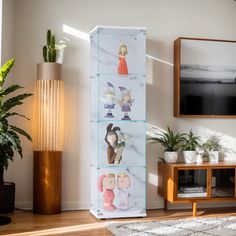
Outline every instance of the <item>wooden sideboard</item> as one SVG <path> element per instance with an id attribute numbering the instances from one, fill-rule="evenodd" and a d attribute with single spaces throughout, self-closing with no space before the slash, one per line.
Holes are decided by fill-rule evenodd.
<path id="1" fill-rule="evenodd" d="M 167 203 L 192 203 L 193 216 L 196 217 L 197 206 L 197 202 L 211 202 L 232 201 L 236 201 L 236 189 L 235 185 L 236 181 L 236 162 L 229 163 L 229 162 L 210 163 L 206 162 L 199 164 L 193 164 L 177 163 L 171 164 L 160 162 L 158 162 L 158 194 L 164 198 L 164 208 L 167 209 Z"/>

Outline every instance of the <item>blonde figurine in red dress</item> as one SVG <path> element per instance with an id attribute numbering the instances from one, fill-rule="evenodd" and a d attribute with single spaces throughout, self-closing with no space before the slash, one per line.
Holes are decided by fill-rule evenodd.
<path id="1" fill-rule="evenodd" d="M 118 74 L 123 75 L 128 75 L 128 69 L 126 61 L 126 55 L 128 54 L 128 50 L 126 45 L 125 44 L 121 44 L 119 48 L 119 59 Z"/>

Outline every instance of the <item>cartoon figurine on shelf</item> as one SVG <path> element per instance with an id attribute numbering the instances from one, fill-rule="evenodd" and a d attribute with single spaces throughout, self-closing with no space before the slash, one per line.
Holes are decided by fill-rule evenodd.
<path id="1" fill-rule="evenodd" d="M 128 53 L 127 45 L 126 45 L 122 43 L 119 48 L 119 59 L 118 74 L 123 75 L 128 75 L 128 69 L 126 61 L 126 56 Z"/>
<path id="2" fill-rule="evenodd" d="M 120 164 L 120 162 L 122 159 L 122 154 L 124 150 L 125 146 L 125 140 L 122 133 L 118 135 L 118 132 L 120 132 L 120 127 L 113 127 L 113 125 L 111 122 L 107 127 L 107 131 L 105 136 L 105 140 L 108 145 L 107 150 L 107 156 L 108 164 Z"/>
<path id="3" fill-rule="evenodd" d="M 112 115 L 112 110 L 115 109 L 115 91 L 114 87 L 111 83 L 107 82 L 107 84 L 106 89 L 104 94 L 104 98 L 100 99 L 102 100 L 104 104 L 104 108 L 107 109 L 107 113 L 105 117 L 108 118 L 114 118 L 113 113 Z"/>
<path id="4" fill-rule="evenodd" d="M 118 100 L 117 102 L 121 107 L 121 111 L 124 112 L 124 118 L 123 116 L 122 120 L 131 120 L 128 114 L 131 110 L 131 107 L 134 101 L 135 100 L 131 98 L 131 89 L 127 89 L 124 87 L 119 87 L 121 94 L 121 100 Z"/>
<path id="5" fill-rule="evenodd" d="M 118 193 L 119 203 L 118 209 L 120 209 L 125 210 L 129 208 L 129 200 L 130 194 L 129 189 L 131 186 L 131 180 L 128 174 L 123 173 L 119 173 L 117 176 L 117 187 L 119 191 Z"/>
<path id="6" fill-rule="evenodd" d="M 98 180 L 98 190 L 101 192 L 103 192 L 104 204 L 104 210 L 115 210 L 116 208 L 114 204 L 113 206 L 113 202 L 115 197 L 114 191 L 113 191 L 116 185 L 115 176 L 115 174 L 109 173 L 110 174 L 105 174 L 100 176 Z"/>

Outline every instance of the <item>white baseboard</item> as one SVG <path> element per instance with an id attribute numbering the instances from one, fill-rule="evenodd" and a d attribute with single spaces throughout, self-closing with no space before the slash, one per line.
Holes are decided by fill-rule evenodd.
<path id="1" fill-rule="evenodd" d="M 70 201 L 65 201 L 67 202 L 62 202 L 62 209 L 63 211 L 70 210 L 88 210 L 90 205 L 89 202 Z M 24 210 L 32 210 L 33 208 L 33 203 L 30 201 L 16 201 L 15 203 L 15 207 Z"/>
<path id="2" fill-rule="evenodd" d="M 16 201 L 15 203 L 15 207 L 23 210 L 32 210 L 33 206 L 33 205 L 32 201 Z"/>
<path id="3" fill-rule="evenodd" d="M 89 210 L 89 202 L 85 201 L 84 202 L 74 201 L 65 201 L 67 202 L 62 202 L 62 210 Z M 208 202 L 206 203 L 198 203 L 198 208 L 206 208 L 225 207 L 236 207 L 236 202 Z M 15 206 L 20 209 L 27 210 L 32 210 L 33 205 L 31 201 L 16 201 Z M 151 201 L 147 202 L 147 209 L 162 209 L 163 207 L 163 201 Z M 191 204 L 172 204 L 168 203 L 168 209 L 191 209 Z"/>
<path id="4" fill-rule="evenodd" d="M 151 210 L 152 209 L 162 209 L 164 206 L 163 201 L 148 201 L 147 204 L 147 209 Z"/>

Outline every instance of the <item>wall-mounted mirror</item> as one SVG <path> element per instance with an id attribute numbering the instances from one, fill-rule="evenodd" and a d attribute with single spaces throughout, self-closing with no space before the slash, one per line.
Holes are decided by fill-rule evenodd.
<path id="1" fill-rule="evenodd" d="M 217 40 L 189 38 L 178 38 L 174 43 L 174 116 L 179 117 L 204 118 L 236 118 L 236 41 Z"/>

